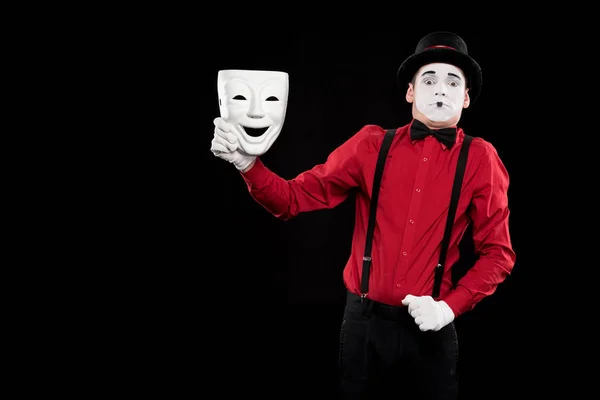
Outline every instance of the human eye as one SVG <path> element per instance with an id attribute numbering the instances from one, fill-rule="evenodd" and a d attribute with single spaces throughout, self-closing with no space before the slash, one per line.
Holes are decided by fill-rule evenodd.
<path id="1" fill-rule="evenodd" d="M 462 86 L 462 81 L 459 79 L 454 78 L 450 78 L 446 80 L 448 85 L 449 86 L 453 88 L 458 88 Z"/>
<path id="2" fill-rule="evenodd" d="M 432 77 L 427 77 L 422 80 L 422 84 L 423 83 L 428 86 L 436 84 L 435 83 L 435 79 L 431 78 Z"/>

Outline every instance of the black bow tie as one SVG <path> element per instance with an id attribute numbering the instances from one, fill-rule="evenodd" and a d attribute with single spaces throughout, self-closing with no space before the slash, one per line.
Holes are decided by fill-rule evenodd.
<path id="1" fill-rule="evenodd" d="M 450 148 L 454 145 L 456 138 L 457 133 L 456 128 L 428 129 L 428 127 L 418 120 L 415 119 L 411 125 L 410 136 L 412 140 L 416 140 L 424 138 L 430 135 L 434 136 L 438 141 Z"/>

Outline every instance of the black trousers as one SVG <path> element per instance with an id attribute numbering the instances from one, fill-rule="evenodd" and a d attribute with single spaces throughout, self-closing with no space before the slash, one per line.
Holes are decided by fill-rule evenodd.
<path id="1" fill-rule="evenodd" d="M 347 400 L 369 399 L 436 400 L 456 400 L 458 388 L 457 376 L 458 346 L 457 334 L 453 322 L 438 331 L 421 331 L 408 312 L 407 307 L 395 307 L 375 302 L 368 299 L 363 300 L 355 294 L 348 293 L 340 334 L 339 362 L 340 370 L 342 399 Z"/>

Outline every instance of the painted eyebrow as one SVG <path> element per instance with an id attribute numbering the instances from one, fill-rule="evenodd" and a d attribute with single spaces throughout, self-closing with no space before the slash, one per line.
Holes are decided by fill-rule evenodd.
<path id="1" fill-rule="evenodd" d="M 427 74 L 431 74 L 435 75 L 436 72 L 432 70 L 428 71 L 423 72 L 421 76 L 423 76 Z M 449 76 L 451 76 L 455 77 L 460 80 L 462 79 L 457 75 L 453 73 L 448 73 Z"/>

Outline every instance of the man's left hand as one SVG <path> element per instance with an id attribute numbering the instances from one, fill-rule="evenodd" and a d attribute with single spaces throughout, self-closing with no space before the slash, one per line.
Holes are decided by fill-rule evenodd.
<path id="1" fill-rule="evenodd" d="M 402 300 L 402 304 L 408 306 L 408 311 L 413 318 L 421 331 L 426 331 L 430 330 L 437 331 L 441 329 L 453 321 L 455 316 L 448 304 L 443 301 L 436 301 L 430 296 L 418 296 L 408 295 Z"/>

